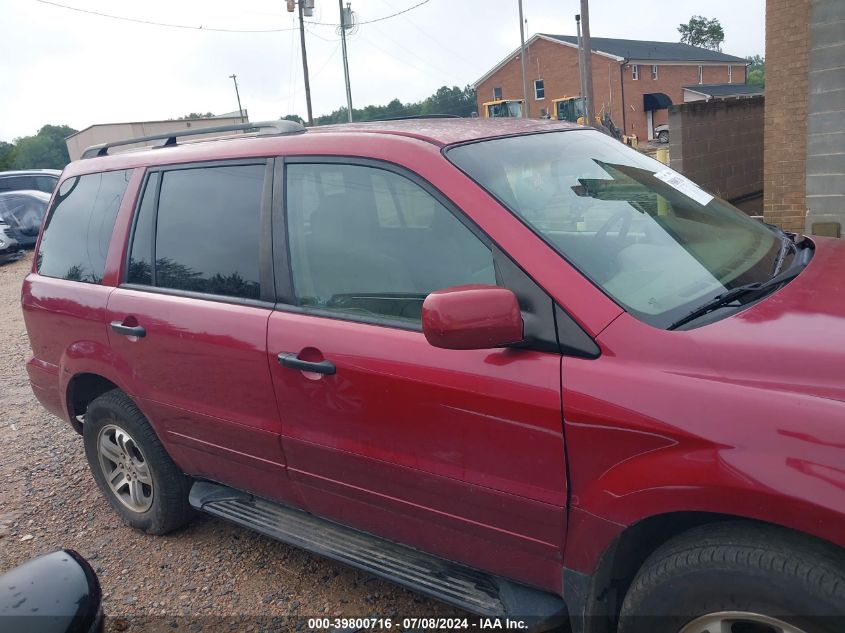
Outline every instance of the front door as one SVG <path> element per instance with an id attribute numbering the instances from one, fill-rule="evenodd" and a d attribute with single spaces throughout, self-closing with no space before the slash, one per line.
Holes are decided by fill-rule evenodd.
<path id="1" fill-rule="evenodd" d="M 118 365 L 125 368 L 124 382 L 179 466 L 187 472 L 273 498 L 295 503 L 285 471 L 280 442 L 280 424 L 266 354 L 266 330 L 272 307 L 272 278 L 261 270 L 262 217 L 269 219 L 271 168 L 263 159 L 243 162 L 174 166 L 149 172 L 135 222 L 125 281 L 110 296 L 108 304 L 109 339 Z"/>
<path id="2" fill-rule="evenodd" d="M 313 513 L 516 579 L 541 579 L 547 589 L 559 588 L 559 558 L 564 536 L 565 475 L 560 392 L 560 355 L 555 352 L 509 349 L 457 351 L 432 348 L 419 329 L 422 299 L 435 289 L 470 283 L 498 282 L 489 240 L 427 185 L 396 168 L 374 163 L 313 161 L 286 164 L 286 219 L 290 256 L 291 296 L 269 318 L 268 353 L 282 421 L 282 439 L 291 478 L 297 483 L 306 507 Z"/>

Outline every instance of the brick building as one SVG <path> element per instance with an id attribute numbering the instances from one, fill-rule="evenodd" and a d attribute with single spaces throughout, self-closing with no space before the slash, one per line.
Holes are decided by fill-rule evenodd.
<path id="1" fill-rule="evenodd" d="M 840 0 L 767 0 L 766 17 L 766 97 L 764 143 L 764 213 L 766 220 L 793 231 L 841 237 L 845 223 L 845 3 Z"/>
<path id="2" fill-rule="evenodd" d="M 593 86 L 596 113 L 607 110 L 617 127 L 642 139 L 651 139 L 653 127 L 668 121 L 668 105 L 684 102 L 684 86 L 723 84 L 745 84 L 747 61 L 743 58 L 680 43 L 614 39 L 592 37 L 592 56 Z M 577 40 L 575 36 L 536 34 L 526 42 L 526 78 L 529 90 L 527 108 L 529 117 L 539 118 L 551 114 L 553 99 L 580 95 Z M 518 48 L 475 82 L 479 114 L 483 103 L 496 99 L 521 99 L 523 95 L 520 53 Z"/>

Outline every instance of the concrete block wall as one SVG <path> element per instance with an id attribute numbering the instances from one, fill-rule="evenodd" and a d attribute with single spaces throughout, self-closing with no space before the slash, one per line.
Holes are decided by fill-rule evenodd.
<path id="1" fill-rule="evenodd" d="M 758 96 L 749 98 L 703 101 L 677 105 L 670 108 L 669 120 L 670 134 L 670 165 L 710 192 L 728 201 L 733 201 L 761 194 L 763 189 L 763 159 L 764 97 Z"/>

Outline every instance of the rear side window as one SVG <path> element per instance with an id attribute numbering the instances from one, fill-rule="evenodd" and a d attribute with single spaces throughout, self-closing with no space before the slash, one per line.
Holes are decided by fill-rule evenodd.
<path id="1" fill-rule="evenodd" d="M 37 260 L 37 270 L 41 275 L 90 283 L 101 283 L 115 219 L 131 174 L 131 169 L 72 177 L 64 181 L 54 200 L 43 234 Z"/>
<path id="2" fill-rule="evenodd" d="M 140 205 L 129 259 L 128 282 L 171 289 L 242 298 L 260 299 L 259 253 L 261 205 L 265 168 L 264 164 L 179 169 L 151 174 Z"/>
<path id="3" fill-rule="evenodd" d="M 0 191 L 9 191 L 30 190 L 34 188 L 34 182 L 32 176 L 12 176 L 0 178 Z"/>

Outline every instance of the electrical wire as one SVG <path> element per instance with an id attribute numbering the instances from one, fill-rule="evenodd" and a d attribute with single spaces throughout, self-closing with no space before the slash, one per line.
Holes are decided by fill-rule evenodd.
<path id="1" fill-rule="evenodd" d="M 284 32 L 297 29 L 286 28 L 266 29 L 231 29 L 189 25 L 159 22 L 110 14 L 66 5 L 48 0 L 34 0 L 39 3 L 82 13 L 107 18 L 135 23 L 154 26 L 192 30 L 215 32 L 240 33 L 271 33 Z"/>
<path id="2" fill-rule="evenodd" d="M 394 17 L 402 15 L 428 3 L 431 0 L 422 0 L 422 1 L 405 9 L 386 16 L 365 21 L 358 22 L 357 24 L 360 25 L 370 24 L 383 21 Z M 342 25 L 338 23 L 327 23 L 311 21 L 306 21 L 306 23 L 315 25 L 324 26 L 339 27 Z"/>
<path id="3" fill-rule="evenodd" d="M 260 29 L 233 29 L 190 25 L 160 22 L 111 14 L 62 4 L 48 0 L 35 0 L 35 2 L 55 7 L 91 15 L 117 20 L 146 25 L 191 30 L 231 33 L 272 33 L 285 32 L 296 29 L 286 28 Z M 368 24 L 383 21 L 401 15 L 428 3 L 431 0 L 422 0 L 422 1 L 401 11 L 389 15 L 359 23 L 359 25 Z M 340 24 L 309 21 L 305 21 L 306 24 L 322 26 L 340 27 Z"/>

